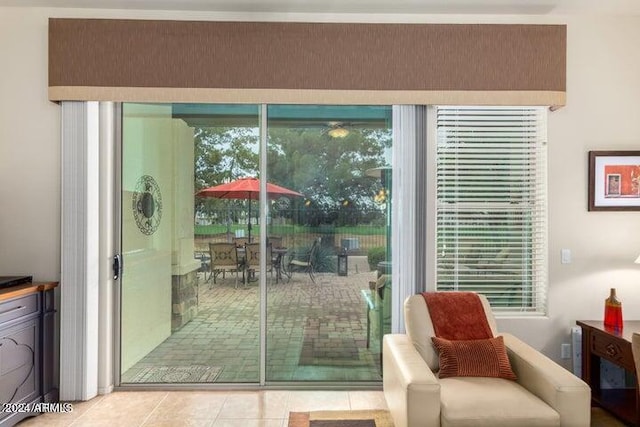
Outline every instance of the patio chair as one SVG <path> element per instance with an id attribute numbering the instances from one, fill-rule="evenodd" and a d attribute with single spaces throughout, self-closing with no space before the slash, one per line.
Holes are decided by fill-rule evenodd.
<path id="1" fill-rule="evenodd" d="M 250 243 L 249 239 L 246 237 L 235 237 L 233 240 L 236 246 L 239 247 L 243 247 L 248 243 Z"/>
<path id="2" fill-rule="evenodd" d="M 282 262 L 284 253 L 283 252 L 284 249 L 283 244 L 283 236 L 267 236 L 267 243 L 272 249 L 270 261 L 271 263 L 271 268 L 276 271 L 276 284 L 284 271 Z"/>
<path id="3" fill-rule="evenodd" d="M 245 246 L 245 267 L 247 274 L 247 279 L 255 275 L 255 272 L 260 270 L 260 243 L 247 243 Z M 273 275 L 272 249 L 270 244 L 267 244 L 267 252 L 266 256 L 267 262 L 267 272 L 271 274 L 271 280 Z"/>
<path id="4" fill-rule="evenodd" d="M 227 272 L 235 273 L 236 278 L 235 282 L 235 286 L 237 289 L 238 277 L 238 272 L 242 270 L 242 262 L 239 260 L 235 243 L 209 243 L 210 255 L 210 271 L 213 278 L 213 283 L 216 284 L 216 278 L 221 272 L 224 279 L 226 271 Z"/>
<path id="5" fill-rule="evenodd" d="M 267 241 L 268 244 L 271 244 L 272 248 L 282 248 L 283 246 L 283 238 L 280 236 L 268 236 Z"/>
<path id="6" fill-rule="evenodd" d="M 310 248 L 306 253 L 300 254 L 294 254 L 288 264 L 288 269 L 291 274 L 294 269 L 301 269 L 308 273 L 313 283 L 315 284 L 315 276 L 314 278 L 315 268 L 314 266 L 316 254 L 318 250 L 319 246 L 319 239 L 314 239 L 314 240 Z"/>

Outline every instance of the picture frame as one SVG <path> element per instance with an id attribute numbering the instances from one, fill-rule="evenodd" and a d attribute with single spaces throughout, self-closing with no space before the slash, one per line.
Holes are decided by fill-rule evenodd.
<path id="1" fill-rule="evenodd" d="M 640 211 L 640 151 L 589 151 L 589 160 L 588 211 Z"/>

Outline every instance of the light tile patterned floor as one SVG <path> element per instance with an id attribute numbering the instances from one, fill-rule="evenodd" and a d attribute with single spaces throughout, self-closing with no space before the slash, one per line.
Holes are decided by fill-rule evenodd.
<path id="1" fill-rule="evenodd" d="M 300 391 L 266 390 L 262 391 L 232 392 L 210 391 L 176 392 L 115 392 L 111 394 L 97 397 L 89 401 L 73 403 L 73 411 L 69 413 L 49 413 L 27 419 L 18 424 L 19 427 L 102 427 L 246 427 L 287 427 L 289 413 L 322 410 L 388 410 L 382 391 Z M 621 427 L 625 425 L 600 408 L 592 408 L 591 427 Z"/>
<path id="2" fill-rule="evenodd" d="M 25 420 L 17 425 L 21 427 L 45 426 L 50 427 L 82 426 L 101 427 L 135 427 L 139 426 L 150 427 L 158 426 L 225 427 L 287 427 L 289 412 L 299 412 L 319 410 L 346 410 L 387 409 L 382 391 L 298 391 L 266 390 L 264 391 L 230 392 L 210 391 L 176 392 L 116 392 L 84 402 L 74 403 L 73 412 L 63 414 L 49 413 Z"/>
<path id="3" fill-rule="evenodd" d="M 361 293 L 376 276 L 376 272 L 369 272 L 365 257 L 351 257 L 349 276 L 338 276 L 332 273 L 319 273 L 314 285 L 305 273 L 295 273 L 290 281 L 268 283 L 267 291 L 268 316 L 267 321 L 267 381 L 380 381 L 380 368 L 379 343 L 373 342 L 371 348 L 366 348 L 366 305 Z M 180 366 L 195 365 L 219 367 L 223 369 L 215 381 L 220 383 L 257 382 L 259 374 L 259 292 L 256 282 L 234 287 L 235 279 L 228 275 L 226 279 L 217 281 L 215 285 L 201 281 L 199 288 L 199 311 L 197 317 L 174 334 L 124 374 L 123 383 L 128 382 L 142 370 L 151 366 Z"/>

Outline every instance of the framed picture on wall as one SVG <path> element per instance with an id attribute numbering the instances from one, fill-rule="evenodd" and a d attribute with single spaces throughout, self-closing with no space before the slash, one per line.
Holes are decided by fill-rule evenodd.
<path id="1" fill-rule="evenodd" d="M 588 210 L 593 211 L 612 210 L 610 211 L 640 210 L 640 151 L 590 151 L 589 156 L 589 192 L 588 199 L 589 203 Z"/>

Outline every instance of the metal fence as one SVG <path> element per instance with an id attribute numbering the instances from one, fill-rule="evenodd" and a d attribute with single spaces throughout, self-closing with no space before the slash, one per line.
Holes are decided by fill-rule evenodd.
<path id="1" fill-rule="evenodd" d="M 286 247 L 296 247 L 308 245 L 315 239 L 320 238 L 322 246 L 333 248 L 337 251 L 344 249 L 351 253 L 357 253 L 366 254 L 370 248 L 381 247 L 386 247 L 389 236 L 388 228 L 385 223 L 384 213 L 377 211 L 372 213 L 360 212 L 358 216 L 374 220 L 365 222 L 351 221 L 347 222 L 341 221 L 338 215 L 332 223 L 308 224 L 296 224 L 294 218 L 281 216 L 267 218 L 266 232 L 268 236 L 277 236 L 282 238 L 282 245 Z M 249 220 L 245 211 L 239 210 L 232 211 L 227 209 L 207 215 L 197 215 L 195 223 L 195 233 L 196 246 L 207 246 L 209 242 L 218 241 L 232 242 L 237 238 L 247 238 L 249 234 L 249 221 L 251 224 L 251 239 L 256 242 L 265 228 L 259 223 L 258 218 L 252 216 Z"/>

